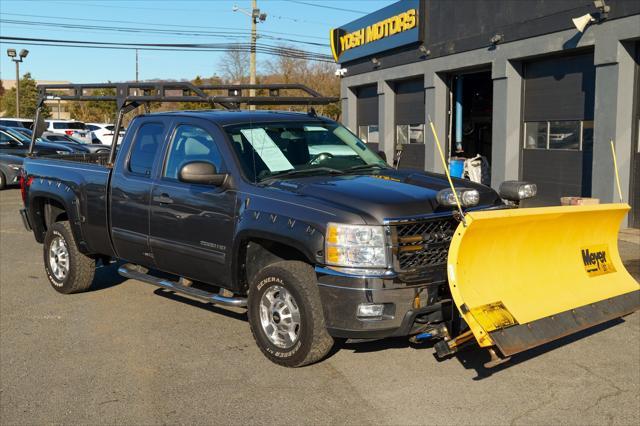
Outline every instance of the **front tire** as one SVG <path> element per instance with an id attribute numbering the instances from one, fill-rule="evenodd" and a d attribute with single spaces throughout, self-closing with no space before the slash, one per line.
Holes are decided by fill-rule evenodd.
<path id="1" fill-rule="evenodd" d="M 82 292 L 89 289 L 93 281 L 95 269 L 95 260 L 81 253 L 78 249 L 68 221 L 54 223 L 47 231 L 44 242 L 44 263 L 47 276 L 53 288 L 60 293 L 67 294 Z"/>
<path id="2" fill-rule="evenodd" d="M 3 173 L 4 172 L 0 171 L 0 190 L 1 190 L 5 189 L 6 185 L 6 178 Z"/>
<path id="3" fill-rule="evenodd" d="M 296 261 L 282 261 L 270 265 L 261 270 L 254 278 L 249 290 L 248 305 L 248 317 L 253 336 L 258 346 L 266 357 L 274 363 L 288 367 L 299 367 L 316 362 L 324 358 L 333 346 L 333 340 L 326 330 L 322 306 L 313 268 L 304 262 Z"/>

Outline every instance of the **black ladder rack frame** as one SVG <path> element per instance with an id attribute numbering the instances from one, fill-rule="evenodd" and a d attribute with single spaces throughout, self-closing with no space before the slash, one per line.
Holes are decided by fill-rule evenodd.
<path id="1" fill-rule="evenodd" d="M 36 137 L 35 129 L 40 119 L 41 110 L 45 102 L 49 100 L 98 101 L 115 101 L 118 112 L 112 145 L 108 163 L 108 167 L 113 166 L 116 152 L 118 138 L 124 115 L 136 109 L 141 105 L 147 105 L 151 102 L 192 102 L 217 104 L 226 109 L 238 109 L 241 104 L 252 105 L 305 105 L 309 107 L 313 105 L 325 105 L 339 101 L 339 97 L 327 97 L 304 85 L 300 84 L 279 83 L 275 84 L 221 84 L 195 85 L 189 82 L 139 82 L 135 83 L 64 84 L 50 84 L 38 85 L 38 100 L 35 120 L 34 131 L 28 155 L 33 156 Z M 268 90 L 270 95 L 243 96 L 241 91 L 252 90 Z M 113 91 L 114 95 L 96 95 L 85 93 L 96 89 L 109 89 Z M 297 96 L 278 96 L 280 91 L 293 90 L 304 93 Z M 210 91 L 237 91 L 238 96 L 222 95 L 211 95 Z M 182 96 L 170 92 L 181 91 Z"/>

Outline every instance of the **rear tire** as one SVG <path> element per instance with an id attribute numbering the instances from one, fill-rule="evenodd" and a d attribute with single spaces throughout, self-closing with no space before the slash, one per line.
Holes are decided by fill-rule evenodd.
<path id="1" fill-rule="evenodd" d="M 316 362 L 324 358 L 333 346 L 333 340 L 326 330 L 322 306 L 313 268 L 304 262 L 296 261 L 281 261 L 270 265 L 258 272 L 252 281 L 248 297 L 248 317 L 253 336 L 258 346 L 266 357 L 274 363 L 288 367 L 299 367 Z"/>
<path id="2" fill-rule="evenodd" d="M 44 263 L 47 276 L 53 288 L 60 293 L 67 294 L 82 292 L 89 289 L 93 281 L 95 270 L 95 260 L 81 253 L 78 249 L 68 221 L 54 223 L 47 231 L 44 242 Z"/>
<path id="3" fill-rule="evenodd" d="M 1 190 L 5 189 L 6 185 L 6 178 L 3 173 L 3 172 L 0 171 L 0 190 Z"/>

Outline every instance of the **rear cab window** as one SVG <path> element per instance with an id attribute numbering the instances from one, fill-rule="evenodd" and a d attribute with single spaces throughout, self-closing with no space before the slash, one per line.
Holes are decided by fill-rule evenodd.
<path id="1" fill-rule="evenodd" d="M 131 149 L 127 168 L 129 172 L 137 175 L 149 177 L 152 171 L 155 158 L 158 151 L 163 142 L 164 126 L 161 122 L 143 123 L 138 130 Z"/>

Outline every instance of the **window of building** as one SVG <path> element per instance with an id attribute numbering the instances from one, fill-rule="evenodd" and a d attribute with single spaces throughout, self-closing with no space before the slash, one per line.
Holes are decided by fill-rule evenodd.
<path id="1" fill-rule="evenodd" d="M 593 121 L 542 121 L 540 122 L 526 122 L 524 134 L 524 149 L 531 149 L 556 150 L 573 150 L 578 151 L 583 150 L 586 146 L 591 147 L 593 142 Z"/>
<path id="2" fill-rule="evenodd" d="M 156 153 L 162 141 L 162 136 L 164 132 L 164 126 L 159 123 L 146 123 L 141 126 L 137 132 L 136 137 L 129 161 L 129 172 L 146 176 L 150 176 Z"/>
<path id="3" fill-rule="evenodd" d="M 424 124 L 401 124 L 396 126 L 396 140 L 398 145 L 413 143 L 424 143 Z"/>
<path id="4" fill-rule="evenodd" d="M 178 179 L 178 174 L 180 170 L 186 163 L 196 161 L 204 161 L 209 162 L 215 166 L 217 170 L 221 170 L 222 162 L 220 154 L 212 136 L 206 131 L 199 127 L 188 125 L 181 125 L 176 129 L 167 160 L 163 176 L 172 179 Z"/>
<path id="5" fill-rule="evenodd" d="M 358 136 L 363 142 L 368 143 L 379 143 L 379 125 L 362 125 L 358 127 Z"/>

